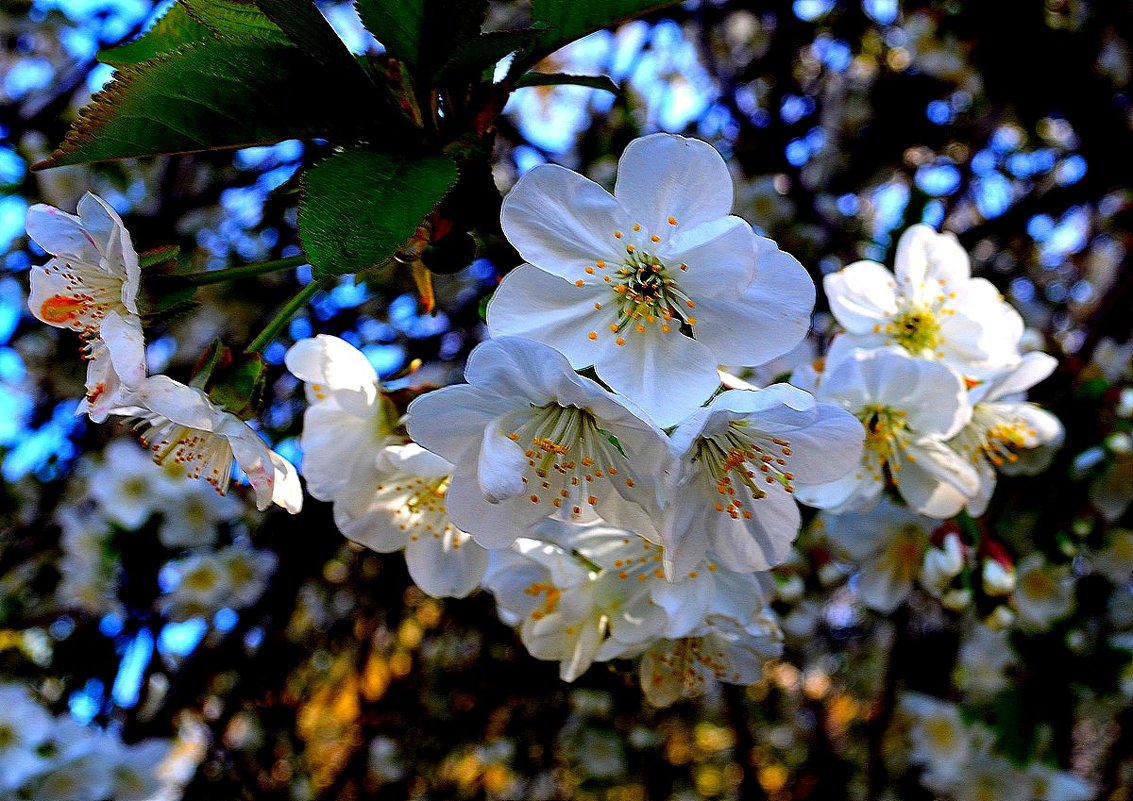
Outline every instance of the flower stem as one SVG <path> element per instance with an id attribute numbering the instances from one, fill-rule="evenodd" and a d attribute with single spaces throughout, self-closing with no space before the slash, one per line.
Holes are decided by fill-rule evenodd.
<path id="1" fill-rule="evenodd" d="M 298 311 L 309 303 L 312 298 L 330 282 L 333 278 L 313 279 L 283 307 L 252 342 L 246 348 L 246 352 L 250 353 L 261 352 L 276 336 L 279 332 Z"/>
<path id="2" fill-rule="evenodd" d="M 200 286 L 240 279 L 248 277 L 295 268 L 308 263 L 307 256 L 299 255 L 261 263 L 245 265 L 217 270 L 212 270 L 183 274 L 179 276 L 195 286 Z"/>

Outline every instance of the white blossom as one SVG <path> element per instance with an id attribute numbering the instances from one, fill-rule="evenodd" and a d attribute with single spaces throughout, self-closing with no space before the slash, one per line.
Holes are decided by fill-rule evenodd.
<path id="1" fill-rule="evenodd" d="M 815 287 L 799 263 L 730 213 L 733 200 L 732 182 L 723 159 L 708 143 L 665 134 L 655 134 L 631 142 L 620 160 L 614 196 L 581 175 L 556 165 L 543 165 L 525 174 L 505 199 L 500 217 L 505 234 L 527 262 L 506 277 L 488 307 L 488 325 L 493 335 L 514 335 L 539 340 L 563 352 L 576 369 L 591 366 L 605 383 L 637 404 L 661 426 L 672 426 L 705 401 L 717 387 L 717 364 L 759 365 L 788 351 L 807 333 Z"/>

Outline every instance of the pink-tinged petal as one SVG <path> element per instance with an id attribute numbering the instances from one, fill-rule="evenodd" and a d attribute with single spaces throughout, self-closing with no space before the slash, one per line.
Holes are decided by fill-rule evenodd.
<path id="1" fill-rule="evenodd" d="M 969 257 L 952 233 L 938 233 L 929 226 L 918 224 L 906 229 L 899 239 L 895 259 L 895 272 L 899 281 L 915 290 L 931 280 L 935 285 L 930 287 L 930 294 L 935 294 L 943 284 L 954 287 L 966 281 L 970 276 Z"/>
<path id="2" fill-rule="evenodd" d="M 108 350 L 113 367 L 120 382 L 128 388 L 136 389 L 146 376 L 145 343 L 140 319 L 132 316 L 127 317 L 111 309 L 102 320 L 100 335 Z"/>
<path id="3" fill-rule="evenodd" d="M 405 558 L 411 578 L 425 593 L 433 597 L 446 597 L 463 598 L 478 588 L 487 568 L 488 552 L 465 534 L 457 531 L 449 531 L 438 535 L 427 534 L 411 539 L 406 547 Z"/>
<path id="4" fill-rule="evenodd" d="M 469 456 L 478 453 L 484 430 L 490 421 L 519 406 L 471 385 L 459 385 L 435 390 L 419 397 L 412 402 L 407 410 L 406 425 L 410 437 L 424 447 L 455 464 Z"/>
<path id="5" fill-rule="evenodd" d="M 507 417 L 494 419 L 484 430 L 477 462 L 477 477 L 480 489 L 488 502 L 496 503 L 525 493 L 526 483 L 523 475 L 528 466 L 528 459 L 522 447 L 507 437 L 508 431 L 501 429 L 501 421 Z"/>
<path id="6" fill-rule="evenodd" d="M 274 485 L 277 467 L 271 457 L 272 452 L 246 424 L 234 416 L 222 412 L 217 427 L 217 432 L 226 438 L 237 463 L 247 476 L 255 495 L 257 508 L 261 511 L 265 510 L 273 503 L 275 496 Z M 299 488 L 297 475 L 295 480 L 295 488 Z M 301 506 L 301 490 L 299 490 L 299 506 Z M 288 502 L 284 494 L 280 501 Z M 286 471 L 279 465 L 282 474 Z"/>
<path id="7" fill-rule="evenodd" d="M 45 204 L 35 204 L 28 209 L 25 226 L 29 237 L 47 253 L 97 265 L 101 257 L 101 251 L 79 217 Z"/>
<path id="8" fill-rule="evenodd" d="M 303 501 L 303 494 L 297 471 L 291 463 L 273 451 L 269 451 L 269 455 L 274 471 L 274 479 L 271 499 L 272 503 L 282 507 L 292 514 L 296 514 L 301 510 Z"/>
<path id="9" fill-rule="evenodd" d="M 29 310 L 41 322 L 59 328 L 64 328 L 76 331 L 97 331 L 100 321 L 88 303 L 76 296 L 76 290 L 65 275 L 51 268 L 52 263 L 44 267 L 33 267 L 29 272 L 30 288 L 28 302 Z"/>
<path id="10" fill-rule="evenodd" d="M 892 273 L 881 265 L 871 261 L 861 261 L 850 264 L 839 271 L 824 277 L 823 282 L 832 313 L 840 325 L 855 335 L 873 333 L 875 327 L 897 312 L 896 293 L 896 282 Z"/>
<path id="11" fill-rule="evenodd" d="M 614 335 L 608 326 L 616 321 L 617 306 L 614 295 L 607 284 L 578 286 L 530 265 L 521 265 L 506 276 L 487 306 L 487 323 L 492 337 L 514 336 L 538 341 L 550 346 L 566 356 L 575 369 L 592 365 L 600 349 L 613 347 Z"/>
<path id="12" fill-rule="evenodd" d="M 803 267 L 791 256 L 781 251 L 769 240 L 753 236 L 756 243 L 756 270 L 754 278 L 740 295 L 700 296 L 693 314 L 700 320 L 695 329 L 696 338 L 710 349 L 721 363 L 740 365 L 760 365 L 790 351 L 806 336 L 815 302 L 815 285 Z"/>
<path id="13" fill-rule="evenodd" d="M 689 297 L 696 301 L 709 297 L 733 297 L 749 285 L 756 274 L 756 254 L 753 244 L 754 235 L 745 220 L 728 215 L 680 233 L 658 246 L 656 255 L 668 268 L 668 276 L 675 281 Z"/>
<path id="14" fill-rule="evenodd" d="M 526 173 L 504 199 L 501 211 L 501 225 L 506 237 L 526 261 L 545 271 L 572 281 L 587 279 L 585 268 L 594 266 L 597 259 L 620 264 L 624 254 L 622 245 L 614 235 L 615 231 L 628 232 L 632 221 L 617 200 L 596 183 L 559 165 L 541 165 Z"/>
<path id="15" fill-rule="evenodd" d="M 729 214 L 733 203 L 733 189 L 730 174 L 722 157 L 712 146 L 703 141 L 662 133 L 639 138 L 630 143 L 619 160 L 615 196 L 632 215 L 634 220 L 654 234 L 664 236 L 672 229 L 685 230 Z M 676 225 L 670 224 L 669 218 L 674 218 Z"/>
<path id="16" fill-rule="evenodd" d="M 123 305 L 133 314 L 138 314 L 136 299 L 140 286 L 141 275 L 139 261 L 129 233 L 118 214 L 105 200 L 88 192 L 79 201 L 77 211 L 84 225 L 102 251 L 101 268 L 123 280 L 120 298 Z"/>
<path id="17" fill-rule="evenodd" d="M 707 400 L 719 385 L 715 358 L 707 347 L 673 330 L 665 334 L 654 328 L 642 334 L 627 330 L 624 340 L 625 344 L 610 351 L 595 367 L 600 378 L 612 388 L 638 406 L 660 427 L 668 427 L 679 423 Z"/>

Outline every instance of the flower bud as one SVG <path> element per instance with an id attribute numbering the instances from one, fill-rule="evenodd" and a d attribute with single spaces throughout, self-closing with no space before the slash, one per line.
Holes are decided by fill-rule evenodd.
<path id="1" fill-rule="evenodd" d="M 785 574 L 775 574 L 775 592 L 778 599 L 786 603 L 794 603 L 801 599 L 805 591 L 805 584 L 801 577 L 797 573 Z"/>
<path id="2" fill-rule="evenodd" d="M 1003 562 L 990 558 L 984 558 L 981 574 L 984 592 L 990 596 L 1002 596 L 1011 592 L 1015 586 L 1016 576 L 1014 566 L 1008 562 Z"/>
<path id="3" fill-rule="evenodd" d="M 934 547 L 927 550 L 923 559 L 920 576 L 921 582 L 930 593 L 937 595 L 963 570 L 964 564 L 963 546 L 957 534 L 950 532 L 944 537 L 941 547 Z"/>
<path id="4" fill-rule="evenodd" d="M 1006 605 L 1000 604 L 995 607 L 984 620 L 984 624 L 989 628 L 997 631 L 1005 629 L 1014 623 L 1016 616 L 1012 609 Z"/>

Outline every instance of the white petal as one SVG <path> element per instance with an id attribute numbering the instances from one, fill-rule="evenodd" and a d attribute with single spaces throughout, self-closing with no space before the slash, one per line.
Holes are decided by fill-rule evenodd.
<path id="1" fill-rule="evenodd" d="M 446 506 L 452 523 L 458 528 L 472 535 L 477 542 L 486 548 L 503 548 L 511 544 L 532 525 L 545 517 L 545 510 L 541 505 L 530 502 L 526 496 L 518 496 L 496 504 L 489 503 L 481 491 L 475 474 L 458 472 L 454 473 L 446 495 Z"/>
<path id="2" fill-rule="evenodd" d="M 478 587 L 487 567 L 488 555 L 485 549 L 460 532 L 448 532 L 440 536 L 424 535 L 411 539 L 406 548 L 405 558 L 411 578 L 424 592 L 434 597 L 465 597 Z"/>
<path id="3" fill-rule="evenodd" d="M 952 233 L 938 233 L 929 226 L 918 224 L 906 229 L 899 239 L 895 259 L 895 272 L 899 280 L 913 287 L 923 286 L 928 280 L 941 281 L 954 288 L 970 278 L 969 257 Z M 939 289 L 938 285 L 932 288 L 933 293 Z"/>
<path id="4" fill-rule="evenodd" d="M 729 214 L 733 201 L 732 181 L 724 160 L 712 146 L 699 140 L 661 133 L 638 138 L 628 145 L 619 161 L 615 192 L 615 196 L 639 223 L 654 234 L 663 235 L 673 227 L 668 222 L 669 217 L 676 218 L 680 231 Z"/>
<path id="5" fill-rule="evenodd" d="M 101 257 L 101 253 L 98 246 L 87 231 L 79 217 L 45 204 L 35 204 L 29 208 L 26 217 L 26 229 L 29 237 L 45 251 L 50 254 L 70 257 L 88 264 L 98 264 Z"/>
<path id="6" fill-rule="evenodd" d="M 800 521 L 799 509 L 793 497 L 777 485 L 768 485 L 766 496 L 753 502 L 749 507 L 754 514 L 751 520 L 734 520 L 725 513 L 716 513 L 714 524 L 709 530 L 710 543 L 721 564 L 731 570 L 746 572 L 768 569 L 782 563 L 790 552 L 790 547 L 798 533 Z"/>
<path id="7" fill-rule="evenodd" d="M 560 165 L 539 165 L 524 175 L 502 202 L 501 225 L 507 238 L 525 260 L 539 268 L 572 281 L 585 278 L 584 269 L 599 260 L 621 263 L 622 251 L 613 231 L 627 231 L 632 221 L 617 200 L 596 183 Z"/>
<path id="8" fill-rule="evenodd" d="M 723 217 L 678 234 L 658 247 L 657 256 L 669 267 L 669 274 L 693 300 L 698 301 L 706 297 L 728 297 L 742 291 L 752 282 L 756 272 L 756 252 L 752 242 L 755 236 L 746 222 L 739 217 Z M 687 266 L 686 271 L 679 270 L 682 264 Z"/>
<path id="9" fill-rule="evenodd" d="M 969 497 L 974 496 L 979 488 L 980 480 L 974 466 L 942 442 L 926 439 L 908 445 L 905 457 L 898 460 L 896 475 L 898 489 L 902 496 L 915 511 L 933 518 L 942 519 L 955 515 L 964 507 Z"/>
<path id="10" fill-rule="evenodd" d="M 488 304 L 487 321 L 492 337 L 513 336 L 536 340 L 553 347 L 568 358 L 575 369 L 593 365 L 599 349 L 612 347 L 613 336 L 607 327 L 616 320 L 616 304 L 607 285 L 577 287 L 572 283 L 527 264 L 515 268 L 506 276 Z M 605 310 L 595 310 L 595 303 L 603 305 Z M 595 339 L 588 338 L 591 331 L 598 335 Z"/>
<path id="11" fill-rule="evenodd" d="M 501 426 L 506 416 L 493 420 L 484 430 L 477 465 L 477 477 L 480 489 L 488 502 L 493 504 L 524 493 L 526 486 L 523 475 L 528 466 L 528 460 L 522 447 L 507 437 L 507 433 Z"/>
<path id="12" fill-rule="evenodd" d="M 851 333 L 864 334 L 873 332 L 874 326 L 882 323 L 897 312 L 894 275 L 881 265 L 871 261 L 860 261 L 851 264 L 839 271 L 826 276 L 823 280 L 825 290 L 832 312 L 839 324 Z"/>
<path id="13" fill-rule="evenodd" d="M 274 471 L 271 502 L 284 508 L 291 514 L 296 514 L 301 510 L 303 501 L 303 492 L 295 467 L 287 460 L 273 451 L 269 451 L 269 455 Z"/>
<path id="14" fill-rule="evenodd" d="M 424 447 L 455 464 L 469 454 L 475 455 L 478 451 L 484 430 L 488 423 L 518 405 L 470 385 L 461 385 L 438 389 L 416 398 L 407 409 L 406 426 L 410 437 Z"/>
<path id="15" fill-rule="evenodd" d="M 304 424 L 301 439 L 303 454 L 303 472 L 311 495 L 319 500 L 330 501 L 347 485 L 369 470 L 377 454 L 377 445 L 372 438 L 373 424 L 340 409 L 335 403 L 309 405 L 304 415 Z"/>
<path id="16" fill-rule="evenodd" d="M 707 347 L 673 330 L 666 335 L 654 327 L 644 333 L 626 332 L 625 345 L 617 348 L 595 365 L 598 376 L 611 387 L 641 408 L 661 428 L 677 424 L 705 402 L 719 385 L 715 358 Z"/>
<path id="17" fill-rule="evenodd" d="M 696 338 L 710 348 L 721 363 L 740 365 L 760 365 L 790 351 L 807 333 L 815 300 L 814 283 L 803 267 L 792 257 L 776 248 L 774 243 L 761 237 L 753 237 L 757 244 L 755 277 L 739 296 L 725 295 L 698 298 Z"/>
<path id="18" fill-rule="evenodd" d="M 285 361 L 287 369 L 303 381 L 321 386 L 333 392 L 341 405 L 361 417 L 369 417 L 373 414 L 370 409 L 378 397 L 378 376 L 365 355 L 351 344 L 337 337 L 326 335 L 299 340 L 286 352 Z"/>
<path id="19" fill-rule="evenodd" d="M 146 376 L 145 345 L 140 318 L 132 316 L 124 316 L 113 310 L 109 310 L 103 320 L 100 329 L 100 336 L 107 346 L 115 372 L 123 385 L 135 390 Z"/>
<path id="20" fill-rule="evenodd" d="M 164 375 L 155 375 L 147 378 L 141 384 L 137 393 L 140 403 L 150 410 L 180 425 L 205 431 L 214 431 L 217 425 L 217 411 L 203 391 L 180 383 Z"/>

